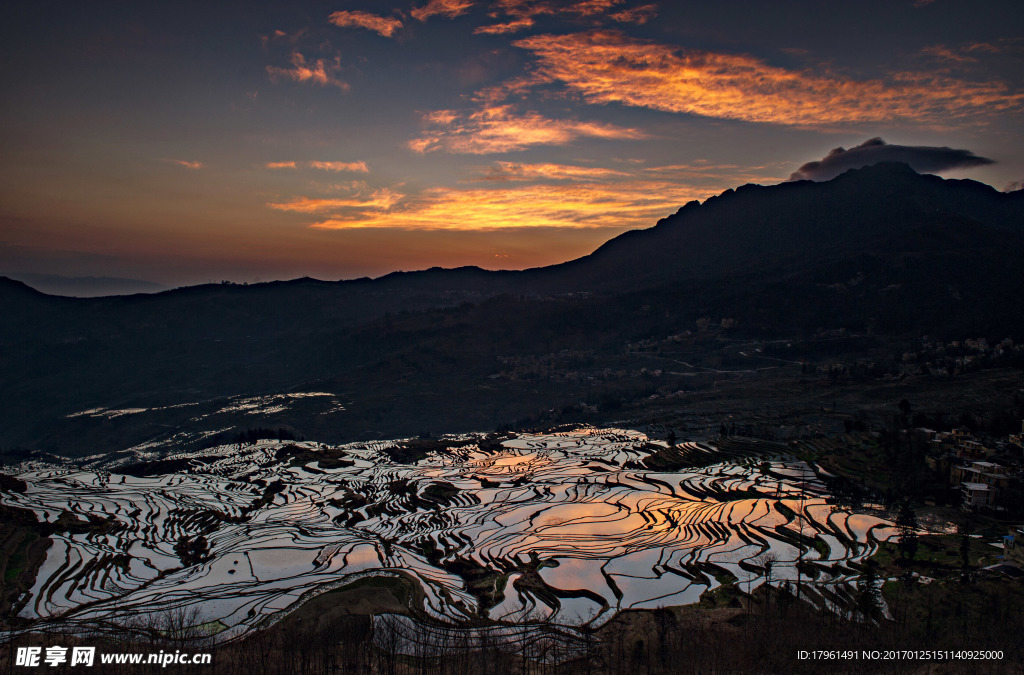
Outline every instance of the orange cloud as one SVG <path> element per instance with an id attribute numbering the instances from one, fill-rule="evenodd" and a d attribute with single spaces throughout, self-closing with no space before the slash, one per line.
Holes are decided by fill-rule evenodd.
<path id="1" fill-rule="evenodd" d="M 338 87 L 345 91 L 349 90 L 349 85 L 336 77 L 335 73 L 341 70 L 340 57 L 336 57 L 333 61 L 319 59 L 309 64 L 300 52 L 294 52 L 291 58 L 292 68 L 287 68 L 267 66 L 267 71 L 272 81 L 276 82 L 282 78 L 304 83 L 308 82 L 325 86 L 329 85 Z"/>
<path id="2" fill-rule="evenodd" d="M 1021 43 L 1024 42 L 1024 38 L 1004 38 L 993 43 L 981 42 L 969 43 L 954 47 L 949 47 L 944 44 L 939 44 L 925 47 L 920 51 L 924 55 L 938 59 L 962 64 L 977 63 L 981 59 L 971 54 L 998 54 L 1021 50 Z"/>
<path id="3" fill-rule="evenodd" d="M 199 161 L 192 161 L 172 159 L 170 160 L 165 160 L 191 170 L 198 170 L 203 168 L 204 164 Z"/>
<path id="4" fill-rule="evenodd" d="M 486 170 L 477 180 L 494 181 L 523 181 L 548 180 L 589 180 L 628 177 L 629 173 L 601 167 L 584 167 L 552 163 L 534 163 L 530 164 L 503 161 L 497 162 Z"/>
<path id="5" fill-rule="evenodd" d="M 362 180 L 351 180 L 340 183 L 325 184 L 319 187 L 329 192 L 345 192 L 359 194 L 372 192 L 367 183 Z"/>
<path id="6" fill-rule="evenodd" d="M 976 58 L 957 52 L 943 45 L 933 45 L 922 49 L 921 53 L 938 59 L 943 60 L 961 63 L 968 63 L 977 62 Z"/>
<path id="7" fill-rule="evenodd" d="M 432 16 L 439 15 L 449 18 L 454 18 L 466 13 L 474 4 L 474 0 L 430 0 L 427 5 L 417 8 L 411 9 L 410 14 L 419 21 L 423 22 Z"/>
<path id="8" fill-rule="evenodd" d="M 629 9 L 620 11 L 610 15 L 611 18 L 621 23 L 630 23 L 642 25 L 657 16 L 657 7 L 653 4 L 648 4 Z"/>
<path id="9" fill-rule="evenodd" d="M 293 45 L 298 43 L 307 30 L 306 27 L 298 30 L 293 34 L 289 34 L 284 31 L 278 29 L 273 31 L 272 35 L 263 35 L 259 36 L 260 42 L 265 50 L 271 42 L 278 42 L 283 41 Z"/>
<path id="10" fill-rule="evenodd" d="M 349 162 L 327 161 L 311 161 L 309 164 L 312 168 L 317 169 L 335 172 L 347 171 L 354 172 L 368 173 L 369 169 L 364 161 Z"/>
<path id="11" fill-rule="evenodd" d="M 564 145 L 580 137 L 612 139 L 640 139 L 648 137 L 638 129 L 619 127 L 614 125 L 572 120 L 556 120 L 544 117 L 534 111 L 518 116 L 509 105 L 483 107 L 467 116 L 450 110 L 437 111 L 424 116 L 425 123 L 430 127 L 422 137 L 408 142 L 408 147 L 419 154 L 439 150 L 456 154 L 481 154 L 522 150 L 534 145 Z"/>
<path id="12" fill-rule="evenodd" d="M 510 22 L 481 26 L 474 30 L 474 34 L 505 34 L 514 32 L 534 26 L 534 19 L 528 18 L 517 19 Z"/>
<path id="13" fill-rule="evenodd" d="M 387 211 L 404 198 L 404 195 L 389 188 L 383 188 L 373 192 L 366 198 L 355 197 L 347 198 L 318 198 L 302 197 L 286 202 L 271 202 L 266 205 L 273 209 L 288 212 L 313 213 L 343 209 L 349 209 Z"/>
<path id="14" fill-rule="evenodd" d="M 713 164 L 699 160 L 690 165 L 621 169 L 551 163 L 496 162 L 485 168 L 473 182 L 496 182 L 501 184 L 466 187 L 435 187 L 409 194 L 397 191 L 401 185 L 371 191 L 360 181 L 334 187 L 351 192 L 347 197 L 303 197 L 267 204 L 272 209 L 313 217 L 309 228 L 357 230 L 369 228 L 409 230 L 486 231 L 542 228 L 547 230 L 596 228 L 623 229 L 647 227 L 688 201 L 713 195 L 740 182 L 777 183 L 781 177 L 759 174 L 755 169 Z"/>
<path id="15" fill-rule="evenodd" d="M 329 22 L 338 27 L 360 27 L 376 32 L 385 37 L 390 37 L 399 29 L 403 26 L 402 20 L 395 18 L 389 18 L 363 11 L 335 11 L 328 17 Z"/>
<path id="16" fill-rule="evenodd" d="M 1006 46 L 1021 42 L 1019 38 L 1017 39 L 1005 39 L 998 41 L 1001 44 L 984 43 L 982 42 L 969 44 L 963 50 L 968 52 L 982 51 L 990 53 L 1000 53 L 1006 50 Z"/>
<path id="17" fill-rule="evenodd" d="M 506 14 L 515 17 L 532 17 L 544 13 L 550 13 L 554 11 L 547 2 L 534 0 L 496 0 L 494 5 Z"/>
<path id="18" fill-rule="evenodd" d="M 570 3 L 560 3 L 549 0 L 497 0 L 494 4 L 495 8 L 507 15 L 518 19 L 531 18 L 543 15 L 567 15 L 579 17 L 595 17 L 603 15 L 617 6 L 623 4 L 624 0 L 582 0 Z M 648 11 L 643 8 L 636 8 L 642 13 Z M 623 10 L 623 15 L 635 10 Z M 654 5 L 647 5 L 649 9 Z"/>
<path id="19" fill-rule="evenodd" d="M 622 4 L 623 0 L 582 0 L 569 7 L 566 11 L 578 14 L 582 16 L 590 16 L 605 13 L 613 7 L 617 5 Z"/>
<path id="20" fill-rule="evenodd" d="M 1006 85 L 998 82 L 971 83 L 931 73 L 893 73 L 888 80 L 854 80 L 774 67 L 755 57 L 684 49 L 636 40 L 614 32 L 593 32 L 582 34 L 534 36 L 516 41 L 515 45 L 533 52 L 538 60 L 538 75 L 562 82 L 592 104 L 615 103 L 718 118 L 791 125 L 816 126 L 824 124 L 859 122 L 888 122 L 899 119 L 934 123 L 1001 110 L 1021 109 L 1024 94 L 1010 93 Z"/>
<path id="21" fill-rule="evenodd" d="M 474 93 L 472 100 L 477 103 L 486 104 L 496 104 L 515 96 L 525 97 L 525 93 L 536 86 L 550 83 L 550 79 L 536 73 L 532 73 L 508 80 L 496 85 L 484 88 Z"/>
<path id="22" fill-rule="evenodd" d="M 365 161 L 348 162 L 330 161 L 311 161 L 304 164 L 310 168 L 334 172 L 348 171 L 353 172 L 368 173 L 369 169 Z M 269 162 L 265 164 L 265 168 L 270 169 L 298 169 L 299 163 L 292 161 L 281 161 L 279 162 Z"/>
<path id="23" fill-rule="evenodd" d="M 335 214 L 313 223 L 309 227 L 321 229 L 394 228 L 417 230 L 487 230 L 511 228 L 621 228 L 649 227 L 656 219 L 670 214 L 687 201 L 705 195 L 689 186 L 661 182 L 627 183 L 612 185 L 596 183 L 524 186 L 517 188 L 481 188 L 465 189 L 441 187 L 426 190 L 400 207 L 387 212 L 379 211 L 350 214 Z"/>

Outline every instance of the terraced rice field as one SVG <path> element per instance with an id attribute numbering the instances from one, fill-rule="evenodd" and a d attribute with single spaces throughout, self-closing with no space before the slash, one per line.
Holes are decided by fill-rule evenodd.
<path id="1" fill-rule="evenodd" d="M 418 585 L 423 606 L 412 608 L 438 625 L 490 624 L 519 642 L 533 637 L 521 628 L 536 623 L 598 627 L 622 610 L 689 604 L 730 576 L 745 592 L 765 582 L 762 553 L 775 555 L 770 582 L 796 581 L 798 559 L 804 560 L 802 580 L 809 595 L 827 602 L 856 580 L 847 564 L 873 553 L 878 543 L 896 535 L 891 522 L 833 509 L 810 466 L 782 456 L 734 461 L 670 473 L 634 469 L 659 445 L 636 431 L 586 429 L 571 432 L 491 438 L 448 438 L 448 448 L 406 465 L 391 460 L 396 442 L 355 444 L 326 451 L 316 444 L 267 441 L 245 447 L 225 446 L 174 458 L 187 460 L 187 471 L 144 477 L 117 474 L 117 467 L 90 470 L 29 464 L 6 469 L 28 484 L 25 493 L 2 492 L 0 500 L 53 522 L 63 511 L 109 519 L 103 533 L 56 535 L 33 587 L 20 603 L 20 615 L 41 625 L 56 621 L 92 627 L 126 625 L 136 617 L 192 609 L 203 624 L 227 639 L 276 619 L 314 595 L 371 575 L 403 575 Z M 411 619 L 390 616 L 389 623 L 406 625 Z"/>

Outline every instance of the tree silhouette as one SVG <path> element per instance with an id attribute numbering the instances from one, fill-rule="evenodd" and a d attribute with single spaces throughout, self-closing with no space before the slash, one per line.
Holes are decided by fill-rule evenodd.
<path id="1" fill-rule="evenodd" d="M 900 506 L 895 523 L 899 532 L 898 545 L 902 561 L 914 559 L 917 550 L 918 538 L 917 534 L 918 524 L 914 511 L 910 504 L 909 500 L 904 500 Z"/>
<path id="2" fill-rule="evenodd" d="M 877 583 L 876 562 L 869 559 L 864 565 L 863 572 L 857 586 L 855 600 L 857 608 L 866 620 L 873 621 L 881 614 L 881 595 Z"/>

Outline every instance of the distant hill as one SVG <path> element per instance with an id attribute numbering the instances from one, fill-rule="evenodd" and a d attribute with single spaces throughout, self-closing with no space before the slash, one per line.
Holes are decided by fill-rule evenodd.
<path id="1" fill-rule="evenodd" d="M 558 265 L 517 272 L 491 272 L 472 267 L 391 274 L 377 279 L 330 282 L 306 279 L 250 285 L 210 284 L 150 294 L 72 299 L 42 294 L 17 281 L 0 277 L 0 449 L 21 446 L 92 455 L 178 434 L 194 440 L 242 425 L 291 429 L 329 440 L 487 429 L 561 406 L 607 402 L 641 393 L 648 384 L 630 379 L 639 366 L 626 354 L 626 344 L 683 333 L 702 321 L 728 321 L 738 339 L 799 339 L 827 329 L 874 335 L 1024 336 L 1024 192 L 1004 194 L 977 182 L 920 175 L 903 164 L 881 164 L 845 173 L 831 181 L 742 186 L 699 204 L 693 201 L 653 227 L 616 236 L 589 256 Z M 329 392 L 345 412 L 292 405 L 289 412 L 268 404 L 255 413 L 227 413 L 236 397 L 305 391 Z M 573 364 L 575 379 L 505 377 L 509 371 L 542 372 L 554 361 Z M 120 415 L 67 417 L 96 407 L 155 411 Z M 199 409 L 172 407 L 201 402 Z"/>
<path id="2" fill-rule="evenodd" d="M 74 297 L 94 297 L 120 295 L 128 295 L 140 293 L 154 293 L 167 290 L 166 286 L 143 280 L 109 277 L 96 277 L 92 276 L 72 277 L 48 274 L 13 274 L 12 277 L 24 282 L 37 290 L 47 294 Z"/>

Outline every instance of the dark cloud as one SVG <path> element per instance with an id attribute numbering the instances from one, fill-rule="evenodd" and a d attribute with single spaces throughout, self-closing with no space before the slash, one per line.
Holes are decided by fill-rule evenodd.
<path id="1" fill-rule="evenodd" d="M 807 180 L 822 181 L 829 180 L 850 169 L 860 168 L 886 161 L 904 162 L 920 173 L 935 173 L 947 170 L 967 168 L 995 163 L 994 160 L 977 156 L 971 151 L 946 147 L 889 145 L 882 138 L 873 138 L 848 150 L 841 147 L 833 149 L 826 157 L 819 161 L 808 162 L 791 175 L 789 180 Z"/>

